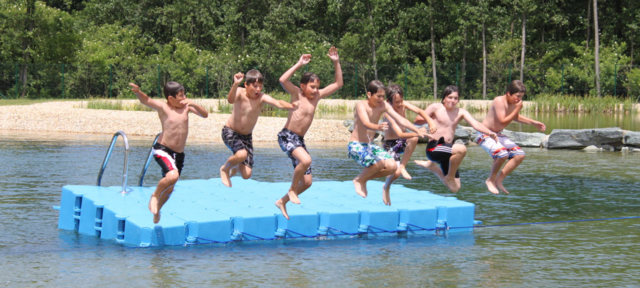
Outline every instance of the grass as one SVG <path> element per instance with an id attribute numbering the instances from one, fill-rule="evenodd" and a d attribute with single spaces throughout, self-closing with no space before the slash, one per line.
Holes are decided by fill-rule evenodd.
<path id="1" fill-rule="evenodd" d="M 0 106 L 24 105 L 29 105 L 48 102 L 70 101 L 76 101 L 79 99 L 0 99 Z"/>
<path id="2" fill-rule="evenodd" d="M 152 111 L 154 110 L 144 105 L 139 102 L 124 102 L 120 100 L 115 101 L 111 100 L 91 100 L 87 102 L 82 102 L 79 108 L 95 109 L 102 110 L 112 110 L 135 111 Z"/>
<path id="3" fill-rule="evenodd" d="M 531 112 L 539 111 L 546 112 L 564 112 L 587 113 L 622 113 L 635 111 L 634 110 L 635 99 L 627 97 L 628 98 L 618 98 L 611 96 L 604 96 L 600 98 L 593 96 L 580 97 L 571 95 L 564 96 L 547 94 L 539 94 L 534 97 L 531 104 L 522 109 Z"/>

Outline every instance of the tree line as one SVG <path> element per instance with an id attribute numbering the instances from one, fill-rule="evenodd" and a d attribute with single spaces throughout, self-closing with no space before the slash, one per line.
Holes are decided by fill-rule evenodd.
<path id="1" fill-rule="evenodd" d="M 640 69 L 635 66 L 638 56 L 634 51 L 640 28 L 640 1 L 634 0 L 371 0 L 362 1 L 346 0 L 240 0 L 176 0 L 170 1 L 96 0 L 0 0 L 0 92 L 15 91 L 24 98 L 71 89 L 78 97 L 101 96 L 120 95 L 126 90 L 126 81 L 136 81 L 154 89 L 169 78 L 183 82 L 201 94 L 220 94 L 230 85 L 233 72 L 259 68 L 268 79 L 267 88 L 278 89 L 277 78 L 303 54 L 309 53 L 315 56 L 308 69 L 330 80 L 333 66 L 323 57 L 330 46 L 338 47 L 345 74 L 345 90 L 339 97 L 357 97 L 368 81 L 375 79 L 397 82 L 407 88 L 407 94 L 433 98 L 448 84 L 458 84 L 469 98 L 491 98 L 502 92 L 509 79 L 522 79 L 533 93 L 569 93 L 583 95 L 633 95 L 640 91 Z"/>

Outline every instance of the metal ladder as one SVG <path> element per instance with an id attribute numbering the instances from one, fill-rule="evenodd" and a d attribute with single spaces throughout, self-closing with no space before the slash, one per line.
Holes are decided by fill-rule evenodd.
<path id="1" fill-rule="evenodd" d="M 110 146 L 106 154 L 97 178 L 97 186 L 101 186 L 101 179 L 108 163 L 110 157 L 118 136 L 122 136 L 124 142 L 125 148 L 125 153 L 123 174 L 123 178 L 122 189 L 121 194 L 127 194 L 128 192 L 126 189 L 128 166 L 129 143 L 126 134 L 122 131 L 117 131 L 113 136 Z"/>
<path id="2" fill-rule="evenodd" d="M 157 142 L 158 139 L 162 133 L 158 133 L 155 138 L 153 142 L 149 151 L 147 159 L 144 166 L 143 167 L 141 173 L 140 172 L 139 185 L 137 186 L 143 186 L 144 178 L 145 175 L 149 165 L 151 159 L 153 155 L 153 147 Z"/>

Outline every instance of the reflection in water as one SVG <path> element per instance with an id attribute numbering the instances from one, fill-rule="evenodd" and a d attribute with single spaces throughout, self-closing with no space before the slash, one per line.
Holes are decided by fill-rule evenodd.
<path id="1" fill-rule="evenodd" d="M 640 272 L 640 219 L 543 225 L 479 228 L 472 233 L 456 233 L 372 239 L 356 238 L 347 240 L 259 242 L 179 247 L 143 248 L 125 247 L 109 241 L 57 229 L 58 212 L 50 208 L 59 204 L 61 186 L 70 184 L 93 185 L 111 136 L 51 133 L 45 135 L 0 131 L 0 158 L 4 166 L 0 171 L 0 242 L 0 283 L 7 287 L 80 285 L 95 286 L 341 286 L 583 286 L 635 286 Z M 504 182 L 512 194 L 490 195 L 482 180 L 488 176 L 491 160 L 478 146 L 471 146 L 461 168 L 462 190 L 454 195 L 447 192 L 438 180 L 411 164 L 407 167 L 414 180 L 399 179 L 398 184 L 476 203 L 476 219 L 492 224 L 600 218 L 640 215 L 639 153 L 563 151 L 526 148 L 527 158 Z M 314 180 L 351 180 L 362 168 L 346 157 L 346 144 L 307 143 L 315 165 Z M 230 154 L 221 143 L 189 142 L 183 179 L 204 179 L 218 176 L 216 170 Z M 256 166 L 253 179 L 260 181 L 291 181 L 291 163 L 275 143 L 256 144 Z M 147 155 L 151 137 L 130 137 L 131 145 L 129 174 L 137 176 Z M 120 186 L 123 154 L 119 143 L 103 178 L 106 185 Z M 159 179 L 159 169 L 151 164 L 146 181 L 148 185 L 155 185 Z M 425 146 L 421 144 L 413 158 L 423 159 Z"/>

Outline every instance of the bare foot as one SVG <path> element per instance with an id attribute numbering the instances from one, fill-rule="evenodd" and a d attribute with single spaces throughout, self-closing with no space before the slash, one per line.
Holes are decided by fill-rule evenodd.
<path id="1" fill-rule="evenodd" d="M 230 180 L 229 171 L 225 169 L 226 164 L 220 167 L 220 177 L 223 184 L 228 187 L 231 187 L 232 185 Z"/>
<path id="2" fill-rule="evenodd" d="M 386 184 L 383 184 L 383 192 L 382 196 L 384 204 L 388 206 L 392 205 L 391 204 L 390 195 L 390 187 L 387 187 Z"/>
<path id="3" fill-rule="evenodd" d="M 299 204 L 301 203 L 297 195 L 294 190 L 289 190 L 288 193 L 289 199 L 290 197 L 290 202 L 294 203 L 295 204 Z"/>
<path id="4" fill-rule="evenodd" d="M 444 177 L 443 180 L 444 183 L 447 188 L 454 193 L 455 193 L 459 190 L 456 189 L 456 179 L 453 177 Z"/>
<path id="5" fill-rule="evenodd" d="M 288 220 L 290 219 L 286 210 L 286 206 L 283 202 L 282 199 L 280 199 L 276 201 L 275 204 L 281 211 L 281 212 L 286 219 Z"/>
<path id="6" fill-rule="evenodd" d="M 418 164 L 417 165 L 427 169 L 429 169 L 433 162 L 431 161 L 418 160 L 414 160 L 414 163 Z"/>
<path id="7" fill-rule="evenodd" d="M 153 220 L 154 224 L 156 224 L 160 221 L 161 215 L 160 217 L 160 213 L 156 213 L 158 214 L 154 214 Z"/>
<path id="8" fill-rule="evenodd" d="M 485 182 L 489 191 L 494 194 L 499 194 L 499 192 L 497 188 L 495 186 L 493 182 L 489 179 L 488 178 Z"/>
<path id="9" fill-rule="evenodd" d="M 152 196 L 149 202 L 148 206 L 151 213 L 156 214 L 158 213 L 158 201 L 157 197 L 153 196 Z"/>
<path id="10" fill-rule="evenodd" d="M 405 179 L 410 180 L 412 179 L 411 175 L 408 172 L 403 165 L 402 167 L 401 165 L 400 170 L 402 175 Z"/>
<path id="11" fill-rule="evenodd" d="M 505 192 L 503 193 L 509 194 L 509 193 L 504 187 L 502 183 L 503 182 L 500 182 L 496 181 L 496 185 L 499 190 Z"/>
<path id="12" fill-rule="evenodd" d="M 366 183 L 360 183 L 358 180 L 354 179 L 353 182 L 355 187 L 356 193 L 364 198 L 366 198 L 368 194 L 368 192 L 366 188 Z"/>

